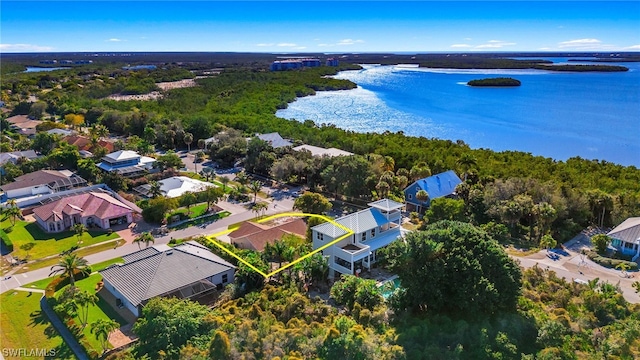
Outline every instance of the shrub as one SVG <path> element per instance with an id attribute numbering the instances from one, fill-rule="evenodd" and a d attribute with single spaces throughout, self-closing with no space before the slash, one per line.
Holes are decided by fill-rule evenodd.
<path id="1" fill-rule="evenodd" d="M 612 268 L 616 268 L 620 264 L 625 263 L 629 268 L 629 270 L 638 270 L 638 263 L 624 260 L 614 259 L 602 256 L 597 253 L 593 251 L 586 251 L 586 255 L 593 261 L 598 264 L 605 267 Z"/>
<path id="2" fill-rule="evenodd" d="M 59 290 L 70 283 L 69 277 L 64 276 L 58 276 L 53 279 L 47 286 L 45 290 L 45 296 L 48 298 L 54 298 L 55 292 Z M 86 274 L 79 271 L 74 272 L 74 276 L 75 282 L 85 278 L 93 271 L 89 268 Z"/>
<path id="3" fill-rule="evenodd" d="M 7 234 L 4 230 L 0 229 L 0 240 L 2 241 L 9 252 L 12 252 L 14 248 L 12 242 L 9 238 Z"/>

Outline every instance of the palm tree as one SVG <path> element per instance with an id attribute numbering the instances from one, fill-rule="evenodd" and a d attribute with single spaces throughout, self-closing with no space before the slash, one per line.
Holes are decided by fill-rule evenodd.
<path id="1" fill-rule="evenodd" d="M 221 178 L 220 176 L 220 181 L 223 185 L 223 191 L 227 192 L 226 191 L 226 187 L 230 181 L 230 179 L 224 176 L 222 176 Z"/>
<path id="2" fill-rule="evenodd" d="M 205 177 L 206 181 L 209 181 L 209 178 L 213 176 L 214 175 L 214 171 L 212 168 L 208 167 L 204 167 L 201 171 L 201 174 Z"/>
<path id="3" fill-rule="evenodd" d="M 95 124 L 89 129 L 91 136 L 97 138 L 97 139 L 101 139 L 108 136 L 109 132 L 109 130 L 104 125 L 100 124 Z"/>
<path id="4" fill-rule="evenodd" d="M 193 141 L 193 134 L 186 132 L 188 133 L 185 133 L 183 140 L 188 147 L 188 152 L 190 152 L 190 146 Z"/>
<path id="5" fill-rule="evenodd" d="M 419 162 L 419 163 L 412 167 L 409 173 L 412 181 L 415 181 L 426 177 L 431 176 L 431 170 L 425 162 Z"/>
<path id="6" fill-rule="evenodd" d="M 395 160 L 390 156 L 385 156 L 384 159 L 384 167 L 385 171 L 394 171 L 395 167 Z"/>
<path id="7" fill-rule="evenodd" d="M 428 201 L 429 200 L 429 196 L 428 192 L 422 189 L 416 193 L 416 199 L 420 201 L 422 204 Z M 418 210 L 420 211 L 422 207 L 422 205 L 420 205 Z"/>
<path id="8" fill-rule="evenodd" d="M 21 215 L 21 213 L 20 209 L 16 206 L 11 206 L 13 207 L 6 208 L 4 211 L 5 215 L 11 217 L 12 219 L 12 225 L 15 225 L 17 218 L 17 217 Z"/>
<path id="9" fill-rule="evenodd" d="M 627 263 L 621 262 L 616 267 L 617 270 L 618 268 L 621 272 L 622 277 L 627 278 L 628 275 L 627 272 L 630 268 L 630 267 Z"/>
<path id="10" fill-rule="evenodd" d="M 458 159 L 457 163 L 460 167 L 460 170 L 463 172 L 464 176 L 464 181 L 468 180 L 466 179 L 470 169 L 477 167 L 477 160 L 474 156 L 469 153 L 465 153 Z"/>
<path id="11" fill-rule="evenodd" d="M 75 288 L 75 281 L 74 274 L 79 273 L 87 276 L 90 270 L 85 259 L 77 256 L 77 255 L 72 253 L 64 256 L 59 262 L 59 263 L 51 267 L 49 277 L 58 274 L 65 275 L 69 277 L 71 286 Z"/>
<path id="12" fill-rule="evenodd" d="M 95 335 L 96 339 L 99 340 L 103 349 L 103 353 L 108 349 L 109 343 L 108 341 L 110 333 L 120 327 L 119 323 L 113 320 L 109 319 L 100 318 L 95 322 L 91 324 L 91 333 Z"/>
<path id="13" fill-rule="evenodd" d="M 155 239 L 151 233 L 147 232 L 143 232 L 137 237 L 132 242 L 138 244 L 139 248 L 141 243 L 145 243 L 145 246 L 148 247 L 150 243 L 155 243 Z"/>
<path id="14" fill-rule="evenodd" d="M 260 182 L 256 180 L 257 181 L 253 181 L 249 184 L 249 188 L 254 194 L 254 201 L 252 202 L 256 203 L 257 198 L 257 194 L 261 189 L 262 186 Z"/>
<path id="15" fill-rule="evenodd" d="M 376 186 L 376 190 L 378 191 L 378 197 L 381 199 L 386 198 L 386 196 L 388 193 L 391 187 L 390 186 L 387 182 L 381 180 Z"/>
<path id="16" fill-rule="evenodd" d="M 640 293 L 640 281 L 636 281 L 632 283 L 632 287 L 634 288 L 636 293 Z"/>
<path id="17" fill-rule="evenodd" d="M 75 295 L 74 299 L 80 311 L 79 318 L 82 324 L 82 328 L 86 327 L 88 321 L 89 307 L 91 305 L 95 305 L 98 301 L 98 297 L 94 294 L 90 293 L 87 291 L 80 291 Z"/>
<path id="18" fill-rule="evenodd" d="M 153 181 L 148 184 L 150 185 L 148 194 L 153 198 L 155 198 L 161 195 L 162 195 L 161 187 L 160 183 L 156 181 Z"/>
<path id="19" fill-rule="evenodd" d="M 243 170 L 235 175 L 235 180 L 242 185 L 247 185 L 249 181 L 249 180 L 245 172 Z"/>
<path id="20" fill-rule="evenodd" d="M 278 262 L 278 266 L 281 267 L 282 265 L 282 261 L 284 260 L 284 256 L 286 251 L 288 247 L 282 240 L 278 240 L 273 243 L 271 250 L 272 249 L 273 254 L 276 258 Z"/>
<path id="21" fill-rule="evenodd" d="M 72 226 L 72 230 L 76 233 L 76 235 L 78 238 L 78 244 L 82 243 L 82 238 L 83 234 L 87 231 L 87 227 L 83 224 L 82 223 L 78 223 Z"/>

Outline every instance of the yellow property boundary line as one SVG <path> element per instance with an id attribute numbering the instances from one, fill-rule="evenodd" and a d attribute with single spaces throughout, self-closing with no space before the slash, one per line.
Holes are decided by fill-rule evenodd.
<path id="1" fill-rule="evenodd" d="M 342 235 L 331 242 L 297 259 L 290 263 L 275 270 L 270 273 L 266 274 L 222 245 L 217 242 L 220 240 L 214 241 L 216 237 L 228 234 L 236 229 L 229 229 L 212 235 L 206 236 L 206 238 L 221 249 L 237 259 L 248 267 L 262 275 L 266 278 L 268 278 L 287 268 L 292 266 L 301 261 L 337 243 L 349 236 L 353 235 L 354 231 L 338 223 L 332 219 L 322 215 L 303 213 L 281 213 L 256 221 L 260 223 L 266 222 L 281 217 L 314 217 L 322 219 L 346 231 L 346 234 Z"/>

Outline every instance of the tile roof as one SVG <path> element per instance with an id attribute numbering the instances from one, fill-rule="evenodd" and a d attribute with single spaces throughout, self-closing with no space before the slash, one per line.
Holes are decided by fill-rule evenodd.
<path id="1" fill-rule="evenodd" d="M 370 208 L 338 218 L 334 221 L 353 231 L 356 234 L 368 231 L 382 225 L 389 223 L 389 221 L 377 208 Z M 336 238 L 347 233 L 345 230 L 331 223 L 327 222 L 313 227 L 313 230 L 326 235 Z"/>
<path id="2" fill-rule="evenodd" d="M 76 182 L 82 183 L 86 183 L 86 181 L 80 177 L 76 176 L 70 177 L 56 170 L 39 170 L 34 172 L 22 175 L 14 179 L 14 182 L 0 186 L 2 190 L 6 191 L 25 188 L 35 186 L 46 185 L 48 184 L 53 186 L 56 182 L 61 183 L 72 181 L 71 178 L 75 178 Z"/>
<path id="3" fill-rule="evenodd" d="M 56 219 L 63 214 L 69 215 L 80 214 L 84 217 L 95 216 L 101 219 L 108 219 L 125 215 L 134 211 L 131 208 L 123 203 L 107 194 L 95 192 L 90 192 L 64 198 L 38 207 L 33 210 L 34 214 L 42 220 L 46 221 L 53 217 Z"/>
<path id="4" fill-rule="evenodd" d="M 260 224 L 248 221 L 241 224 L 239 228 L 228 234 L 228 235 L 232 242 L 241 240 L 243 239 L 249 242 L 255 250 L 262 251 L 267 243 L 272 243 L 276 240 L 280 239 L 287 234 L 291 234 L 303 237 L 306 235 L 307 226 L 303 219 L 298 218 L 273 226 L 269 226 L 264 224 Z"/>
<path id="5" fill-rule="evenodd" d="M 66 137 L 62 140 L 71 145 L 76 146 L 79 150 L 90 151 L 92 150 L 91 140 L 87 137 L 79 135 L 71 135 Z M 112 142 L 104 140 L 105 139 L 100 139 L 97 144 L 104 148 L 108 151 L 114 151 L 114 145 Z"/>
<path id="6" fill-rule="evenodd" d="M 428 193 L 430 199 L 433 199 L 453 194 L 457 185 L 463 181 L 454 173 L 453 169 L 445 172 L 430 176 L 416 181 L 417 185 Z"/>
<path id="7" fill-rule="evenodd" d="M 123 265 L 114 265 L 100 272 L 104 279 L 112 285 L 135 306 L 137 306 L 154 297 L 167 294 L 183 287 L 215 275 L 235 268 L 235 267 L 212 253 L 207 249 L 192 242 L 187 242 L 165 251 L 152 253 L 149 248 L 140 250 L 149 256 L 137 256 L 135 261 L 127 262 Z"/>
<path id="8" fill-rule="evenodd" d="M 607 235 L 613 238 L 619 239 L 629 243 L 640 243 L 640 217 L 633 217 L 627 219 L 609 232 Z"/>

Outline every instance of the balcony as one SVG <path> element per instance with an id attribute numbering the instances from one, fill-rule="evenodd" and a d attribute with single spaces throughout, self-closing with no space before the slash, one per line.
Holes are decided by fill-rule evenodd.
<path id="1" fill-rule="evenodd" d="M 401 237 L 400 227 L 396 226 L 383 232 L 379 233 L 376 237 L 357 244 L 359 246 L 366 246 L 371 250 L 369 251 L 374 251 L 378 249 L 386 246 Z"/>
<path id="2" fill-rule="evenodd" d="M 370 253 L 370 246 L 358 243 L 356 244 L 348 244 L 338 247 L 334 249 L 333 255 L 341 258 L 347 261 L 352 263 L 369 255 Z"/>

